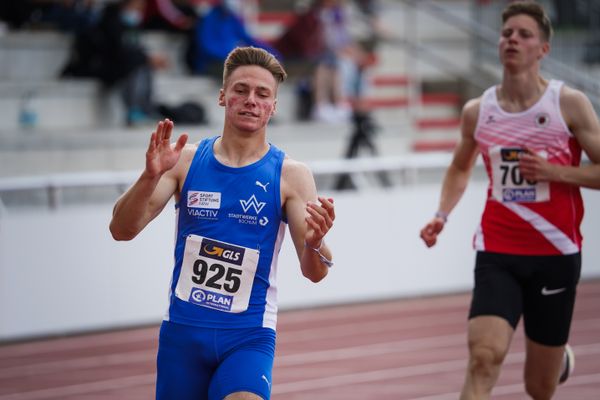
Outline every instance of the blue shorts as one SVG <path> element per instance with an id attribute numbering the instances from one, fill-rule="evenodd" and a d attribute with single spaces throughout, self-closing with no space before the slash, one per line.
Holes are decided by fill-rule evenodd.
<path id="1" fill-rule="evenodd" d="M 268 328 L 251 328 L 223 329 L 198 327 L 163 321 L 160 330 L 157 366 L 156 400 L 221 400 L 229 394 L 242 391 L 254 393 L 266 400 L 270 398 L 272 371 L 275 349 L 275 330 Z"/>

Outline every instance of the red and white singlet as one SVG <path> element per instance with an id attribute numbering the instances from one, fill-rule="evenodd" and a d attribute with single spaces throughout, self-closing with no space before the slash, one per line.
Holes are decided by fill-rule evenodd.
<path id="1" fill-rule="evenodd" d="M 480 224 L 474 236 L 474 249 L 483 251 L 521 255 L 565 255 L 580 252 L 582 239 L 580 226 L 583 215 L 583 201 L 578 187 L 554 182 L 534 182 L 525 180 L 521 175 L 518 165 L 519 154 L 527 147 L 554 164 L 578 166 L 581 160 L 581 149 L 562 117 L 559 100 L 562 81 L 551 80 L 542 96 L 535 105 L 522 112 L 508 114 L 499 106 L 495 86 L 486 90 L 481 99 L 478 122 L 475 131 L 475 137 L 482 155 L 489 179 L 488 196 Z"/>

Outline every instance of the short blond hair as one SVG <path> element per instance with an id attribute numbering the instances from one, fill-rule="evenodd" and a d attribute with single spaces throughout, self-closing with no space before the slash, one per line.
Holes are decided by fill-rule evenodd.
<path id="1" fill-rule="evenodd" d="M 284 81 L 287 77 L 287 73 L 281 64 L 274 55 L 263 49 L 250 46 L 251 47 L 238 47 L 232 50 L 227 57 L 224 63 L 223 78 L 223 85 L 225 86 L 226 81 L 237 68 L 243 66 L 259 66 L 269 71 L 273 76 L 278 84 Z"/>

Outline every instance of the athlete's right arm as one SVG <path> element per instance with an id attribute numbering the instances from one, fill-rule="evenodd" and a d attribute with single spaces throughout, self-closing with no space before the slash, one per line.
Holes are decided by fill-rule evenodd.
<path id="1" fill-rule="evenodd" d="M 152 133 L 146 156 L 146 167 L 138 179 L 117 201 L 113 210 L 113 215 L 109 228 L 114 240 L 131 240 L 152 220 L 160 213 L 174 193 L 178 190 L 179 180 L 178 168 L 175 168 L 179 160 L 187 139 L 187 134 L 182 134 L 174 145 L 170 144 L 170 139 L 173 126 L 172 122 L 167 119 L 158 123 L 156 131 Z"/>
<path id="2" fill-rule="evenodd" d="M 461 137 L 454 151 L 453 158 L 451 163 L 447 170 L 443 181 L 438 211 L 433 219 L 427 223 L 420 233 L 422 239 L 428 247 L 435 245 L 438 235 L 443 229 L 447 217 L 459 201 L 465 190 L 478 154 L 478 149 L 474 134 L 479 114 L 480 97 L 467 102 L 463 108 L 461 115 Z"/>

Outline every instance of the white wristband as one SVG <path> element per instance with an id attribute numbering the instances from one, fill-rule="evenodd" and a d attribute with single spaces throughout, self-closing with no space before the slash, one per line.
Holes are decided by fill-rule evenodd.
<path id="1" fill-rule="evenodd" d="M 304 244 L 305 248 L 309 249 L 317 253 L 320 259 L 323 264 L 330 268 L 334 265 L 333 261 L 329 260 L 320 252 L 320 248 L 322 247 L 323 242 L 321 242 L 321 244 L 318 248 L 314 248 L 310 246 L 305 242 Z"/>

